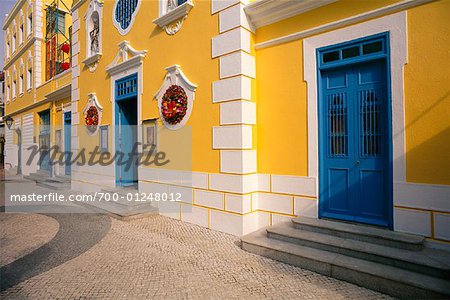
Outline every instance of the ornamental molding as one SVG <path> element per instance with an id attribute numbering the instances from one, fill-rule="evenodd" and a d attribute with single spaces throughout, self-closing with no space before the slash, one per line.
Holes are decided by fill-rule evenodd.
<path id="1" fill-rule="evenodd" d="M 103 10 L 104 0 L 90 0 L 90 2 L 86 13 L 84 17 L 85 22 L 86 38 L 86 56 L 87 56 L 83 62 L 85 66 L 89 67 L 90 72 L 94 72 L 98 66 L 98 62 L 102 55 L 102 30 Z M 98 24 L 94 24 L 94 20 L 93 18 L 96 13 L 97 17 L 95 20 Z M 92 40 L 95 39 L 95 42 Z"/>
<path id="2" fill-rule="evenodd" d="M 83 61 L 84 64 L 89 68 L 90 72 L 94 72 L 96 69 L 98 65 L 98 63 L 102 55 L 102 53 L 97 53 L 89 57 L 84 60 Z"/>
<path id="3" fill-rule="evenodd" d="M 190 11 L 194 6 L 192 0 L 185 1 L 186 2 L 170 11 L 165 13 L 160 8 L 160 17 L 153 20 L 153 23 L 159 26 L 166 31 L 167 35 L 173 35 L 177 33 L 181 28 L 185 19 Z M 168 2 L 172 0 L 160 0 L 159 6 L 163 5 Z"/>
<path id="4" fill-rule="evenodd" d="M 161 119 L 163 123 L 168 129 L 172 130 L 176 130 L 182 128 L 187 122 L 191 114 L 195 98 L 195 94 L 197 87 L 197 85 L 191 82 L 186 76 L 181 69 L 180 65 L 174 65 L 166 68 L 167 73 L 164 78 L 163 84 L 153 97 L 157 100 L 158 105 L 158 109 Z M 172 85 L 176 85 L 181 86 L 184 90 L 186 94 L 187 98 L 187 109 L 186 114 L 183 118 L 179 123 L 173 125 L 166 122 L 161 110 L 162 99 L 167 89 Z"/>
<path id="5" fill-rule="evenodd" d="M 133 48 L 128 41 L 125 40 L 118 44 L 119 50 L 116 56 L 110 65 L 109 64 L 106 68 L 107 73 L 111 76 L 124 71 L 131 68 L 140 66 L 147 53 L 147 50 L 143 50 L 139 51 Z"/>
<path id="6" fill-rule="evenodd" d="M 138 12 L 141 5 L 142 0 L 137 0 L 137 4 L 136 7 L 131 16 L 131 20 L 127 28 L 124 29 L 122 28 L 120 23 L 116 20 L 115 15 L 115 14 L 119 1 L 125 1 L 123 0 L 115 0 L 115 1 L 112 12 L 113 25 L 114 25 L 121 35 L 126 35 L 131 29 L 136 18 L 136 16 Z"/>
<path id="7" fill-rule="evenodd" d="M 330 4 L 338 0 L 299 0 L 295 1 L 287 0 L 259 0 L 251 3 L 244 8 L 245 11 L 250 18 L 252 24 L 257 28 L 271 24 L 306 12 L 322 6 Z"/>
<path id="8" fill-rule="evenodd" d="M 98 131 L 101 124 L 101 120 L 102 116 L 103 108 L 100 104 L 97 97 L 95 92 L 93 92 L 88 94 L 88 100 L 84 109 L 83 112 L 84 117 L 86 118 L 86 114 L 90 107 L 93 106 L 97 109 L 98 115 L 98 124 L 95 130 L 96 131 L 91 131 L 86 128 L 87 133 L 90 135 L 95 135 Z"/>

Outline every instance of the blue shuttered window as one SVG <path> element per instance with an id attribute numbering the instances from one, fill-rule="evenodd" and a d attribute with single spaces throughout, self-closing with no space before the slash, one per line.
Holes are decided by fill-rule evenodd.
<path id="1" fill-rule="evenodd" d="M 134 13 L 136 9 L 138 4 L 138 0 L 119 0 L 115 11 L 115 19 L 120 25 L 123 30 L 127 29 L 131 23 L 133 14 Z"/>

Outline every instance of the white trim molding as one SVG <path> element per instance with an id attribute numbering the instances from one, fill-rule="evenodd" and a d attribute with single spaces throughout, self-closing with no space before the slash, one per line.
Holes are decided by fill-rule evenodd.
<path id="1" fill-rule="evenodd" d="M 308 176 L 318 178 L 318 116 L 317 103 L 318 95 L 316 55 L 316 50 L 319 48 L 336 44 L 384 32 L 389 32 L 390 54 L 391 84 L 392 96 L 391 102 L 392 108 L 393 168 L 393 174 L 394 182 L 406 182 L 405 143 L 404 112 L 404 87 L 403 68 L 407 61 L 407 12 L 400 12 L 398 13 L 326 33 L 316 36 L 308 38 L 303 41 L 303 50 L 304 78 L 307 83 L 308 89 Z"/>
<path id="2" fill-rule="evenodd" d="M 153 20 L 153 23 L 164 29 L 168 35 L 173 35 L 178 32 L 181 28 L 187 16 L 190 11 L 194 6 L 192 0 L 188 0 L 182 4 L 176 7 L 169 11 L 167 11 L 167 7 L 169 2 L 172 4 L 173 0 L 159 0 L 159 17 Z"/>
<path id="3" fill-rule="evenodd" d="M 262 0 L 258 1 L 255 1 L 246 6 L 244 10 L 250 18 L 253 25 L 257 28 L 264 26 L 289 18 L 337 1 L 338 0 L 303 0 L 291 1 L 269 0 Z"/>
<path id="4" fill-rule="evenodd" d="M 116 56 L 112 62 L 106 68 L 107 73 L 111 76 L 115 74 L 119 73 L 125 70 L 141 65 L 143 60 L 147 54 L 147 50 L 143 50 L 139 51 L 135 49 L 130 45 L 129 41 L 125 40 L 118 44 L 119 50 Z M 133 57 L 129 58 L 130 53 Z"/>
<path id="5" fill-rule="evenodd" d="M 291 34 L 255 44 L 255 49 L 261 49 L 301 39 L 326 32 L 331 30 L 355 24 L 386 15 L 392 13 L 401 11 L 431 2 L 436 0 L 405 0 L 400 2 L 367 12 L 347 18 L 308 29 L 303 31 L 297 32 Z"/>
<path id="6" fill-rule="evenodd" d="M 154 96 L 157 100 L 160 117 L 163 123 L 168 129 L 175 130 L 182 128 L 187 122 L 192 112 L 193 107 L 193 103 L 195 99 L 195 94 L 197 87 L 197 85 L 191 82 L 186 76 L 181 69 L 180 65 L 174 65 L 166 68 L 167 72 L 165 76 L 163 84 Z M 187 99 L 187 109 L 186 114 L 180 122 L 174 125 L 167 123 L 165 119 L 162 114 L 161 109 L 162 99 L 166 91 L 171 85 L 178 85 L 182 87 L 186 93 Z"/>
<path id="7" fill-rule="evenodd" d="M 103 6 L 104 2 L 101 0 L 91 0 L 84 18 L 85 19 L 86 41 L 86 57 L 83 61 L 84 64 L 89 67 L 90 72 L 94 72 L 96 69 L 99 61 L 102 55 L 102 34 Z M 95 26 L 94 21 L 98 22 L 97 27 L 98 25 L 97 42 L 98 42 L 97 49 L 92 49 L 91 33 Z M 98 15 L 97 16 L 96 20 L 94 19 L 95 15 L 94 14 Z"/>
<path id="8" fill-rule="evenodd" d="M 120 23 L 118 22 L 117 21 L 115 17 L 115 12 L 117 8 L 118 2 L 121 0 L 115 0 L 114 7 L 113 5 L 112 15 L 113 23 L 116 28 L 121 35 L 126 35 L 131 29 L 136 18 L 136 16 L 138 12 L 141 5 L 142 0 L 138 0 L 136 7 L 132 14 L 130 23 L 127 28 L 124 29 L 122 28 Z"/>

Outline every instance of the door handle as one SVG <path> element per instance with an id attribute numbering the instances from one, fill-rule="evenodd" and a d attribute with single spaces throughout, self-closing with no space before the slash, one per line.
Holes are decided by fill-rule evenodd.
<path id="1" fill-rule="evenodd" d="M 356 161 L 356 165 L 360 165 L 360 161 L 358 161 L 360 160 Z"/>

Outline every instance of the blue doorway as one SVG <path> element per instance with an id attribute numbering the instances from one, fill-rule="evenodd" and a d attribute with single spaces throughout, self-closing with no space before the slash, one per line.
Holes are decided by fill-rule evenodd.
<path id="1" fill-rule="evenodd" d="M 116 162 L 116 186 L 128 186 L 137 185 L 138 175 L 137 164 L 138 160 L 138 156 L 135 152 L 135 148 L 137 143 L 137 123 L 138 119 L 137 106 L 137 95 L 138 91 L 137 78 L 137 74 L 133 74 L 117 81 L 115 85 L 115 143 L 116 151 L 119 151 L 123 157 L 122 161 L 118 160 Z"/>
<path id="2" fill-rule="evenodd" d="M 46 110 L 39 113 L 39 143 L 40 155 L 39 164 L 40 170 L 46 171 L 51 173 L 50 156 L 50 110 Z"/>
<path id="3" fill-rule="evenodd" d="M 386 34 L 318 50 L 319 67 L 319 170 L 319 217 L 330 218 L 392 228 L 392 204 L 390 104 L 388 57 L 388 48 Z"/>
<path id="4" fill-rule="evenodd" d="M 71 175 L 71 123 L 71 112 L 70 111 L 64 113 L 64 151 L 66 156 L 65 159 L 65 175 Z"/>

